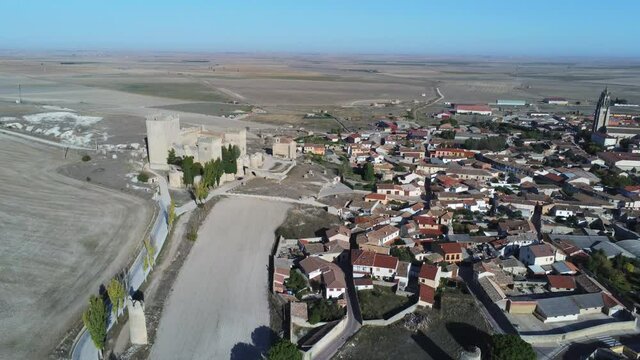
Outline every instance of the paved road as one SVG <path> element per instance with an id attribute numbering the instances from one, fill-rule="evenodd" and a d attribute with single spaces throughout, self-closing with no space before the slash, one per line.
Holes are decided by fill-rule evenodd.
<path id="1" fill-rule="evenodd" d="M 314 360 L 330 360 L 345 343 L 350 338 L 357 333 L 362 326 L 362 318 L 355 288 L 352 276 L 352 269 L 349 262 L 340 265 L 341 266 L 345 274 L 347 286 L 346 292 L 347 308 L 347 324 L 339 336 L 335 340 L 331 342 L 323 349 L 321 349 L 314 354 L 312 356 Z"/>

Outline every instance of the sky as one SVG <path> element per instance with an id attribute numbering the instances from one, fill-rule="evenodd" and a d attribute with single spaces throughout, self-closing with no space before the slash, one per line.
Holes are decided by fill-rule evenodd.
<path id="1" fill-rule="evenodd" d="M 144 50 L 227 52 L 279 52 L 296 53 L 461 55 L 518 56 L 640 57 L 640 27 L 637 22 L 640 5 L 638 0 L 599 1 L 591 0 L 438 0 L 396 0 L 392 1 L 372 0 L 265 0 L 259 1 L 171 0 L 0 0 L 0 49 L 57 50 Z"/>

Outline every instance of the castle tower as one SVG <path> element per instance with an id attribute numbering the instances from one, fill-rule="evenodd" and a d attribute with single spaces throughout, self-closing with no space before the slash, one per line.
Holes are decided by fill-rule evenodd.
<path id="1" fill-rule="evenodd" d="M 592 132 L 599 132 L 602 128 L 607 126 L 609 118 L 610 112 L 610 93 L 606 87 L 601 94 L 595 111 Z"/>
<path id="2" fill-rule="evenodd" d="M 150 167 L 159 170 L 168 170 L 167 158 L 169 150 L 173 144 L 177 143 L 180 136 L 180 124 L 178 116 L 168 115 L 152 115 L 147 117 L 146 121 L 147 137 L 147 145 Z"/>

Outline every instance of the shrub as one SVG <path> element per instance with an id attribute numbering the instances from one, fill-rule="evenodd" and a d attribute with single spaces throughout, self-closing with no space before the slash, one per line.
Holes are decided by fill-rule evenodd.
<path id="1" fill-rule="evenodd" d="M 140 172 L 137 176 L 137 180 L 140 182 L 145 183 L 149 180 L 149 175 L 145 172 Z"/>
<path id="2" fill-rule="evenodd" d="M 81 159 L 83 162 L 87 162 L 91 160 L 91 157 L 89 155 L 85 154 L 86 155 L 83 155 Z"/>
<path id="3" fill-rule="evenodd" d="M 196 241 L 198 236 L 197 231 L 198 230 L 191 228 L 193 229 L 189 230 L 186 236 L 188 240 L 194 242 Z"/>

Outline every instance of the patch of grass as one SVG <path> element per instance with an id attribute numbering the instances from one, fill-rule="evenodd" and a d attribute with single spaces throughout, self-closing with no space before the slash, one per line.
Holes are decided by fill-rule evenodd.
<path id="1" fill-rule="evenodd" d="M 462 292 L 452 291 L 447 291 L 442 294 L 442 309 L 422 310 L 417 311 L 427 317 L 427 324 L 425 330 L 412 331 L 407 328 L 402 321 L 386 327 L 365 326 L 339 350 L 334 359 L 459 359 L 460 351 L 471 346 L 479 346 L 485 355 L 489 343 L 490 333 L 489 328 L 471 296 Z"/>
<path id="2" fill-rule="evenodd" d="M 403 296 L 396 295 L 390 287 L 386 287 L 374 285 L 374 289 L 370 290 L 362 290 L 358 291 L 358 296 L 363 318 L 364 320 L 388 318 L 406 306 L 411 302 L 410 298 Z"/>

